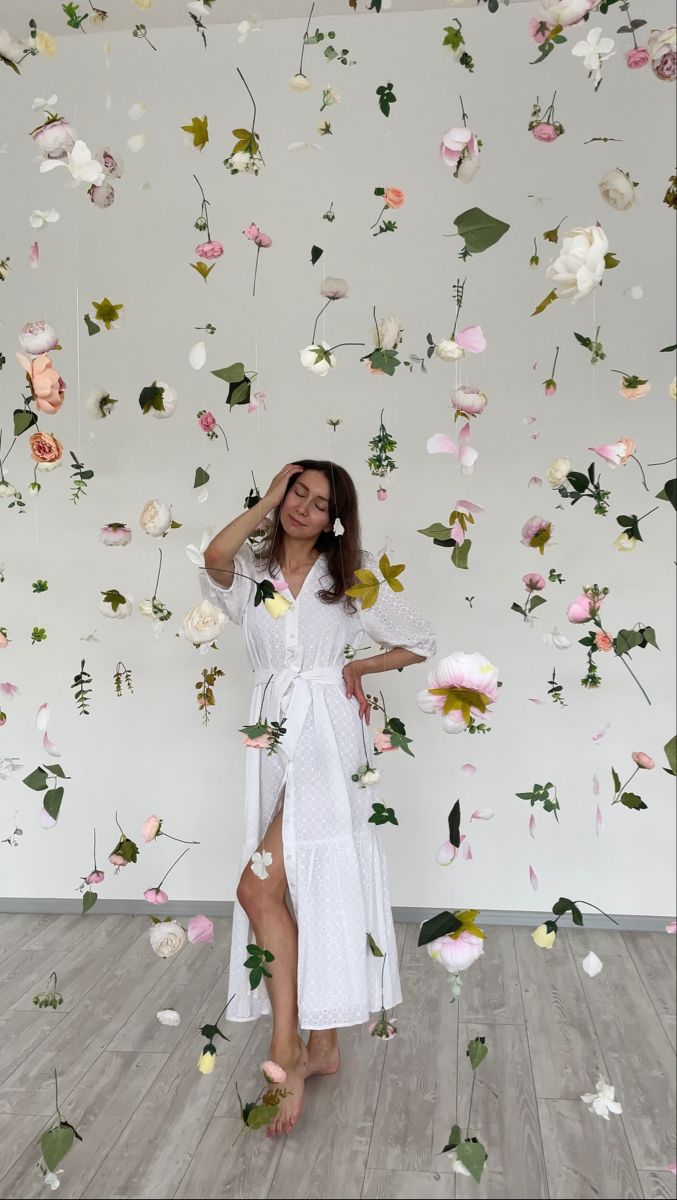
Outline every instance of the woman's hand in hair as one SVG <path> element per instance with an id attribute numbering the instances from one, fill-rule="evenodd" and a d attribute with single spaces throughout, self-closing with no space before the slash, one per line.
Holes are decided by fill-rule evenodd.
<path id="1" fill-rule="evenodd" d="M 369 725 L 371 708 L 362 687 L 361 678 L 363 673 L 361 663 L 353 661 L 344 666 L 342 673 L 344 681 L 346 685 L 346 694 L 348 698 L 355 696 L 359 702 L 359 713 L 361 718 L 365 718 L 366 724 Z"/>
<path id="2" fill-rule="evenodd" d="M 287 464 L 276 474 L 271 483 L 264 498 L 265 503 L 269 508 L 276 507 L 283 499 L 290 479 L 297 474 L 305 469 L 297 463 Z"/>

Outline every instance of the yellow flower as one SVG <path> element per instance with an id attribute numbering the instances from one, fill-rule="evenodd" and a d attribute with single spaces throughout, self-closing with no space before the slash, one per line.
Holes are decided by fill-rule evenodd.
<path id="1" fill-rule="evenodd" d="M 264 604 L 267 610 L 273 618 L 277 618 L 283 615 L 292 607 L 292 603 L 278 592 L 274 597 L 264 598 Z"/>
<path id="2" fill-rule="evenodd" d="M 132 0 L 136 7 L 141 10 L 148 10 L 151 6 L 152 0 Z"/>
<path id="3" fill-rule="evenodd" d="M 633 538 L 624 530 L 617 537 L 614 542 L 616 548 L 621 551 L 631 551 L 635 549 L 637 544 L 637 539 Z"/>
<path id="4" fill-rule="evenodd" d="M 198 1068 L 201 1073 L 205 1074 L 209 1074 L 214 1071 L 216 1060 L 216 1053 L 214 1049 L 206 1049 L 201 1055 L 198 1061 Z"/>
<path id="5" fill-rule="evenodd" d="M 47 57 L 53 57 L 56 53 L 57 48 L 55 39 L 48 32 L 41 30 L 37 30 L 35 37 L 35 44 L 39 53 Z"/>
<path id="6" fill-rule="evenodd" d="M 551 929 L 552 921 L 538 926 L 531 934 L 534 941 L 539 948 L 551 949 L 555 941 L 557 931 L 555 927 Z"/>

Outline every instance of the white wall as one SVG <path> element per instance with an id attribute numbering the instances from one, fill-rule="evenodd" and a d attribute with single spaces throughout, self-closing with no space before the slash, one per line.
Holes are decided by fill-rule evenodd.
<path id="1" fill-rule="evenodd" d="M 484 9 L 457 9 L 477 70 L 468 75 L 440 45 L 453 12 L 345 16 L 317 22 L 359 61 L 352 67 L 324 63 L 321 46 L 305 50 L 312 91 L 297 95 L 286 84 L 297 66 L 305 20 L 271 22 L 240 46 L 233 26 L 212 26 L 206 53 L 191 27 L 156 30 L 157 54 L 127 33 L 60 37 L 56 58 L 26 61 L 21 77 L 0 73 L 0 128 L 3 217 L 0 256 L 11 255 L 12 271 L 0 288 L 1 416 L 5 454 L 24 377 L 14 357 L 20 325 L 45 316 L 58 330 L 63 350 L 54 357 L 69 388 L 62 412 L 39 423 L 64 441 L 66 462 L 33 498 L 26 438 L 13 449 L 4 472 L 25 494 L 26 515 L 0 505 L 0 620 L 12 641 L 0 654 L 0 680 L 19 685 L 0 733 L 0 756 L 19 756 L 23 768 L 0 782 L 1 837 L 9 835 L 15 810 L 25 831 L 19 847 L 0 845 L 1 893 L 13 897 L 70 897 L 91 865 L 92 825 L 97 826 L 100 866 L 116 841 L 114 810 L 132 838 L 152 811 L 176 837 L 201 839 L 166 883 L 172 900 L 232 900 L 242 827 L 244 760 L 238 727 L 247 718 L 250 674 L 237 626 L 226 629 L 219 652 L 202 656 L 175 632 L 200 593 L 184 548 L 239 514 L 253 471 L 262 490 L 280 465 L 299 456 L 331 456 L 352 472 L 360 493 L 365 545 L 377 552 L 389 538 L 397 561 L 407 562 L 405 597 L 436 623 L 439 657 L 457 649 L 479 650 L 499 666 L 503 683 L 490 735 L 450 737 L 415 705 L 428 671 L 421 665 L 385 677 L 388 708 L 405 719 L 416 757 L 384 758 L 385 794 L 401 825 L 386 830 L 393 904 L 547 910 L 560 894 L 591 901 L 611 913 L 670 914 L 674 903 L 674 791 L 661 748 L 674 731 L 673 510 L 666 504 L 643 524 L 645 542 L 629 555 L 615 550 L 616 514 L 647 511 L 672 469 L 651 468 L 647 496 L 636 464 L 601 472 L 613 492 L 609 517 L 594 516 L 587 500 L 572 509 L 547 484 L 547 466 L 561 454 L 586 470 L 592 445 L 631 435 L 644 465 L 674 451 L 674 402 L 667 393 L 675 362 L 659 349 L 674 341 L 674 214 L 662 201 L 672 167 L 674 87 L 624 65 L 622 34 L 597 94 L 570 48 L 587 26 L 539 67 L 526 28 L 533 7 L 520 4 L 492 16 Z M 428 330 L 438 340 L 452 331 L 454 280 L 468 278 L 460 324 L 482 324 L 489 350 L 456 368 L 434 358 L 426 376 L 400 368 L 393 379 L 369 376 L 348 347 L 327 379 L 312 378 L 299 364 L 298 350 L 310 340 L 324 273 L 347 278 L 350 296 L 327 311 L 327 341 L 369 341 L 372 308 L 401 317 L 405 351 L 423 354 Z M 52 94 L 92 151 L 107 143 L 122 154 L 126 169 L 111 209 L 100 211 L 57 170 L 41 176 L 27 132 L 39 121 L 30 101 Z M 591 299 L 529 315 L 550 288 L 544 269 L 555 249 L 539 236 L 564 218 L 563 229 L 600 222 L 621 262 Z M 650 708 L 619 660 L 599 655 L 604 686 L 590 693 L 579 685 L 586 658 L 564 609 L 585 582 L 610 587 L 603 618 L 611 633 L 638 621 L 655 626 L 661 651 L 636 651 L 632 665 L 653 700 Z M 430 434 L 451 429 L 449 390 L 463 381 L 483 387 L 490 406 L 472 430 L 480 459 L 472 477 L 461 477 L 454 459 L 425 453 Z M 49 731 L 69 779 L 57 828 L 39 828 L 39 798 L 21 780 L 47 757 L 34 718 L 43 701 L 53 713 Z M 416 530 L 446 517 L 460 496 L 483 504 L 466 573 Z M 157 641 L 146 617 L 109 622 L 97 610 L 101 590 L 115 586 L 140 601 L 153 593 L 160 543 L 165 558 L 159 596 L 175 613 Z M 460 120 L 459 95 L 484 145 L 480 174 L 465 186 L 437 158 L 441 134 Z M 240 65 L 257 99 L 265 169 L 258 177 L 232 177 L 221 164 L 232 145 L 231 129 L 249 122 L 251 110 L 235 66 Z M 498 246 L 463 263 L 451 233 L 455 215 L 476 204 L 511 224 Z M 100 888 L 101 898 L 136 898 L 158 881 L 180 847 L 162 842 Z M 239 358 L 258 370 L 268 410 L 227 412 L 225 386 L 208 372 Z M 365 461 L 381 410 L 399 444 L 388 503 L 379 503 Z M 227 249 L 205 285 L 190 268 L 199 203 L 195 171 L 211 202 L 211 232 Z M 626 779 L 638 748 L 655 756 L 658 768 L 638 777 L 647 812 L 610 808 L 612 763 Z M 460 797 L 474 858 L 445 869 L 434 863 L 450 806 Z M 552 566 L 566 576 L 565 586 L 550 585 L 534 629 L 509 609 L 523 595 L 522 574 Z M 639 206 L 616 213 L 599 197 L 597 179 L 615 165 L 640 181 Z M 526 129 L 536 94 L 548 104 L 555 88 L 566 133 L 555 145 L 537 144 Z M 377 185 L 398 186 L 407 194 L 397 233 L 372 238 Z M 182 526 L 158 544 L 139 529 L 138 514 L 151 496 L 168 501 Z M 529 805 L 514 794 L 548 778 L 559 786 L 561 820 L 537 811 L 535 840 L 528 835 Z M 137 394 L 156 377 L 178 390 L 177 413 L 165 422 L 141 415 Z M 123 327 L 89 338 L 81 317 L 103 295 L 125 306 Z M 543 557 L 519 544 L 522 524 L 534 512 L 555 519 L 555 541 Z M 207 728 L 196 708 L 194 687 L 204 666 L 225 670 Z M 41 266 L 28 270 L 29 211 L 55 206 L 61 221 L 40 234 Z M 83 656 L 94 681 L 90 716 L 79 716 L 70 686 Z M 650 377 L 653 391 L 641 402 L 621 398 L 613 367 Z M 273 237 L 274 247 L 261 254 L 256 297 L 251 296 L 255 251 L 240 233 L 252 220 Z M 96 473 L 77 507 L 69 500 L 70 449 Z M 121 401 L 112 419 L 91 421 L 83 400 L 98 385 Z M 207 112 L 212 140 L 201 154 L 187 147 L 179 127 Z M 117 552 L 100 544 L 99 529 L 114 519 L 134 528 L 132 545 Z M 323 84 L 334 84 L 344 101 L 326 112 L 335 134 L 321 139 L 315 131 Z M 210 407 L 229 433 L 230 453 L 199 431 L 195 413 Z M 202 373 L 188 366 L 187 352 L 208 320 L 217 326 Z M 594 369 L 572 331 L 593 335 L 599 323 L 608 358 Z M 115 697 L 112 674 L 120 659 L 133 673 L 134 693 Z M 391 79 L 398 99 L 387 121 L 378 110 L 375 88 Z M 555 624 L 572 638 L 572 649 L 557 653 L 540 640 Z M 212 481 L 204 505 L 192 490 L 195 468 L 209 465 Z M 557 397 L 542 395 L 556 345 L 560 344 Z M 669 25 L 673 8 L 664 0 L 653 4 L 649 28 Z M 569 706 L 560 709 L 546 696 L 553 665 Z M 601 780 L 602 834 L 595 836 L 594 773 Z M 149 134 L 145 150 L 132 155 L 124 144 L 140 127 Z M 467 823 L 475 808 L 494 808 L 494 821 Z M 149 110 L 137 126 L 126 114 L 142 98 Z M 318 141 L 322 150 L 288 151 L 289 142 Z M 31 646 L 32 625 L 45 625 L 48 641 Z M 326 251 L 314 268 L 308 259 L 313 241 Z M 619 20 L 612 12 L 600 22 L 612 36 Z M 542 266 L 528 268 L 535 235 Z M 49 580 L 48 593 L 32 595 L 37 578 Z M 537 894 L 529 886 L 529 864 L 541 881 Z M 343 418 L 337 434 L 325 424 L 329 416 Z M 601 134 L 621 141 L 583 144 Z M 333 200 L 336 221 L 321 220 Z M 641 283 L 642 301 L 626 294 Z"/>

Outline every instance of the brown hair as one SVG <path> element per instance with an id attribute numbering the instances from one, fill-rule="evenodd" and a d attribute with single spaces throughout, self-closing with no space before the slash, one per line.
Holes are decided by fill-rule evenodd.
<path id="1" fill-rule="evenodd" d="M 325 603 L 331 604 L 344 600 L 352 613 L 357 609 L 352 597 L 345 597 L 345 589 L 355 583 L 355 570 L 363 566 L 360 525 L 357 494 L 352 478 L 344 468 L 332 461 L 297 458 L 289 460 L 308 470 L 314 470 L 324 474 L 330 485 L 328 520 L 333 526 L 336 516 L 340 518 L 344 531 L 340 536 L 322 530 L 313 547 L 327 556 L 327 570 L 332 582 L 330 587 L 321 588 L 316 594 Z M 302 473 L 296 471 L 288 482 L 283 498 L 270 515 L 270 529 L 260 544 L 258 554 L 267 558 L 267 569 L 279 564 L 279 555 L 283 543 L 284 531 L 279 519 L 280 510 L 289 489 Z"/>

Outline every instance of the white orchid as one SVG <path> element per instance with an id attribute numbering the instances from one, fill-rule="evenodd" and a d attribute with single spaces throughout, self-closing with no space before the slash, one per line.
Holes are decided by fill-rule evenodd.
<path id="1" fill-rule="evenodd" d="M 602 63 L 616 53 L 613 48 L 615 44 L 612 38 L 602 37 L 602 27 L 593 27 L 585 38 L 572 47 L 572 54 L 583 59 L 583 64 L 593 77 L 596 91 L 602 77 Z"/>
<path id="2" fill-rule="evenodd" d="M 40 172 L 43 173 L 59 167 L 66 167 L 77 184 L 81 182 L 98 185 L 105 181 L 105 173 L 100 163 L 95 159 L 87 146 L 82 140 L 78 139 L 75 142 L 66 159 L 45 159 L 40 164 Z"/>
<path id="3" fill-rule="evenodd" d="M 269 873 L 267 867 L 271 865 L 273 861 L 273 855 L 269 852 L 265 850 L 262 852 L 257 851 L 252 855 L 251 868 L 256 876 L 263 880 L 269 877 Z"/>
<path id="4" fill-rule="evenodd" d="M 622 1105 L 614 1099 L 615 1088 L 609 1084 L 605 1083 L 601 1075 L 597 1083 L 595 1092 L 581 1095 L 583 1101 L 591 1106 L 591 1111 L 609 1121 L 609 1113 L 622 1114 Z"/>

